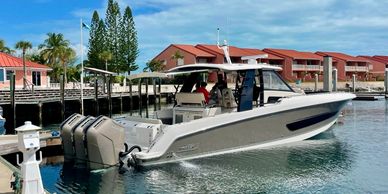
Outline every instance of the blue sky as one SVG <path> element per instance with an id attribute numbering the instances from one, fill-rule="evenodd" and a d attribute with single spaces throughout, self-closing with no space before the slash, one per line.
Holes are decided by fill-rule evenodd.
<path id="1" fill-rule="evenodd" d="M 140 53 L 137 62 L 141 67 L 171 43 L 190 44 L 196 44 L 201 43 L 212 44 L 216 43 L 216 29 L 221 28 L 221 39 L 228 39 L 229 44 L 240 47 L 265 48 L 285 48 L 306 51 L 335 51 L 347 53 L 353 55 L 388 55 L 388 0 L 270 0 L 162 0 L 119 0 L 122 9 L 126 4 L 132 8 L 138 33 Z M 0 39 L 5 40 L 8 46 L 13 47 L 18 40 L 29 40 L 36 46 L 43 42 L 48 32 L 64 33 L 65 39 L 69 39 L 73 47 L 79 52 L 80 43 L 79 22 L 81 17 L 88 24 L 95 9 L 104 17 L 107 0 L 2 0 L 0 15 Z M 88 32 L 84 30 L 84 48 L 87 49 Z"/>

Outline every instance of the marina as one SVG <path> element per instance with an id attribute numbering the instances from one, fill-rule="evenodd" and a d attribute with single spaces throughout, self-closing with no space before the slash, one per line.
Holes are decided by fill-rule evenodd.
<path id="1" fill-rule="evenodd" d="M 328 131 L 314 138 L 285 146 L 281 146 L 194 160 L 187 162 L 181 162 L 160 166 L 144 168 L 140 170 L 132 170 L 120 175 L 117 167 L 112 168 L 101 171 L 92 171 L 70 168 L 61 162 L 47 164 L 41 167 L 45 187 L 48 191 L 60 193 L 77 192 L 103 193 L 107 191 L 121 193 L 150 193 L 171 192 L 176 193 L 189 191 L 196 192 L 266 192 L 274 193 L 281 192 L 314 192 L 318 191 L 324 193 L 362 193 L 366 192 L 379 193 L 384 193 L 388 191 L 387 161 L 387 157 L 384 153 L 388 152 L 386 144 L 388 117 L 388 103 L 384 100 L 376 101 L 354 101 L 346 105 L 342 116 L 337 123 Z M 150 115 L 154 114 L 150 109 Z"/>

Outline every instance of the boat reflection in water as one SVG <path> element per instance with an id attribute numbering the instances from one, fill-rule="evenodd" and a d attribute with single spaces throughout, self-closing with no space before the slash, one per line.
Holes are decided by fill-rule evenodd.
<path id="1" fill-rule="evenodd" d="M 151 167 L 145 168 L 143 174 L 148 181 L 149 191 L 154 192 L 159 191 L 160 187 L 165 188 L 174 188 L 173 191 L 178 192 L 190 191 L 197 192 L 258 192 L 295 192 L 303 190 L 307 188 L 317 188 L 332 184 L 335 179 L 341 177 L 349 171 L 352 163 L 351 154 L 344 144 L 335 139 L 331 130 L 313 138 L 286 146 L 263 149 L 233 154 L 223 155 L 174 164 L 168 164 L 155 168 Z"/>

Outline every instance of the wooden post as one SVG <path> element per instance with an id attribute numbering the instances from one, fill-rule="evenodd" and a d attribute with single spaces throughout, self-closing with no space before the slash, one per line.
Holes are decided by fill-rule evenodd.
<path id="1" fill-rule="evenodd" d="M 123 114 L 123 100 L 121 92 L 120 95 L 120 114 Z"/>
<path id="2" fill-rule="evenodd" d="M 138 101 L 139 105 L 139 109 L 141 109 L 142 103 L 142 80 L 140 77 L 138 85 L 138 89 L 139 103 Z"/>
<path id="3" fill-rule="evenodd" d="M 156 78 L 152 78 L 153 89 L 154 99 L 154 111 L 158 110 L 157 109 L 157 101 L 158 97 L 157 99 L 156 83 Z"/>
<path id="4" fill-rule="evenodd" d="M 13 124 L 12 129 L 15 134 L 15 131 L 14 131 L 16 127 L 16 109 L 15 92 L 15 74 L 13 73 L 11 74 L 10 87 L 10 100 L 12 116 Z"/>
<path id="5" fill-rule="evenodd" d="M 129 80 L 129 88 L 130 102 L 130 114 L 132 117 L 133 103 L 133 96 L 132 91 L 133 93 L 132 88 L 132 80 Z"/>
<path id="6" fill-rule="evenodd" d="M 39 116 L 39 126 L 42 127 L 43 126 L 42 111 L 42 106 L 43 106 L 42 102 L 39 102 L 38 105 L 39 113 L 38 118 Z"/>
<path id="7" fill-rule="evenodd" d="M 112 88 L 111 90 L 112 84 L 112 75 L 109 75 L 108 88 L 108 100 L 109 116 L 111 119 L 112 115 L 112 101 L 111 94 Z"/>
<path id="8" fill-rule="evenodd" d="M 99 101 L 98 94 L 98 80 L 96 75 L 95 78 L 96 76 L 95 83 L 95 115 L 98 116 L 99 114 L 99 103 L 98 99 Z"/>
<path id="9" fill-rule="evenodd" d="M 159 92 L 158 99 L 159 97 L 158 101 L 159 109 L 161 109 L 161 84 L 162 80 L 163 79 L 159 78 L 158 89 L 158 94 Z"/>
<path id="10" fill-rule="evenodd" d="M 356 76 L 354 73 L 352 76 L 352 90 L 354 94 L 356 91 Z"/>
<path id="11" fill-rule="evenodd" d="M 141 78 L 139 79 L 138 88 L 139 102 L 138 101 L 139 105 L 139 115 L 141 118 L 142 103 L 142 90 L 141 92 L 142 88 L 141 90 L 142 84 L 142 80 Z"/>
<path id="12" fill-rule="evenodd" d="M 145 82 L 146 80 L 146 106 L 148 109 L 149 103 L 149 99 L 148 84 L 148 78 L 146 78 Z"/>
<path id="13" fill-rule="evenodd" d="M 61 120 L 64 121 L 65 117 L 65 107 L 64 92 L 64 76 L 62 73 L 60 76 L 60 96 L 61 112 Z"/>

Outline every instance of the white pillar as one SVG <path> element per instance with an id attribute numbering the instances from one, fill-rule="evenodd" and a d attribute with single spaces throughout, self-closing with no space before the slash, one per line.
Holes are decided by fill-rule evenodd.
<path id="1" fill-rule="evenodd" d="M 384 80 L 385 86 L 385 93 L 388 94 L 388 68 L 386 68 L 385 71 L 385 82 Z"/>
<path id="2" fill-rule="evenodd" d="M 22 194 L 41 194 L 45 193 L 41 177 L 39 166 L 41 162 L 42 157 L 42 153 L 40 151 L 40 159 L 38 162 L 36 159 L 36 153 L 40 148 L 39 132 L 37 131 L 41 129 L 39 126 L 32 125 L 30 121 L 26 121 L 24 125 L 19 127 L 15 129 L 18 133 L 18 148 L 23 154 L 23 161 L 20 165 L 18 154 L 17 157 L 17 162 L 21 169 L 23 182 L 22 187 Z"/>
<path id="3" fill-rule="evenodd" d="M 355 92 L 356 92 L 356 76 L 354 73 L 352 76 L 352 91 Z"/>
<path id="4" fill-rule="evenodd" d="M 324 56 L 324 62 L 323 60 L 324 70 L 324 77 L 323 90 L 329 92 L 333 91 L 332 90 L 332 57 L 328 56 Z"/>
<path id="5" fill-rule="evenodd" d="M 333 87 L 333 91 L 337 91 L 337 87 L 338 77 L 338 72 L 336 68 L 334 68 L 332 72 L 333 82 L 332 80 Z"/>
<path id="6" fill-rule="evenodd" d="M 316 72 L 315 77 L 315 87 L 314 91 L 318 91 L 318 86 L 319 76 Z"/>

